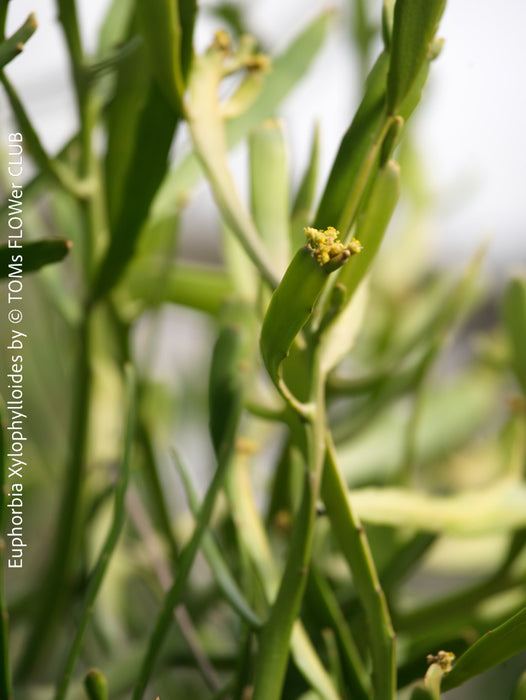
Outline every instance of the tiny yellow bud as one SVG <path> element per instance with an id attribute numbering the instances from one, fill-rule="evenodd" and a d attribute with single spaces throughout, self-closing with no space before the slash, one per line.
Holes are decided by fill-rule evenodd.
<path id="1" fill-rule="evenodd" d="M 223 51 L 230 51 L 232 46 L 231 38 L 226 30 L 222 29 L 218 29 L 214 34 L 214 40 L 211 48 L 216 48 Z"/>
<path id="2" fill-rule="evenodd" d="M 356 254 L 360 253 L 363 249 L 363 247 L 359 240 L 355 238 L 353 238 L 349 244 L 348 248 L 351 253 L 352 254 Z"/>
<path id="3" fill-rule="evenodd" d="M 452 664 L 455 659 L 455 654 L 452 652 L 448 652 L 441 650 L 435 655 L 431 654 L 427 656 L 427 660 L 428 664 L 435 663 L 439 665 L 442 671 L 447 673 L 451 670 Z"/>
<path id="4" fill-rule="evenodd" d="M 245 62 L 245 66 L 249 72 L 258 72 L 265 73 L 269 72 L 271 65 L 271 61 L 269 57 L 264 54 L 260 53 L 247 57 Z"/>

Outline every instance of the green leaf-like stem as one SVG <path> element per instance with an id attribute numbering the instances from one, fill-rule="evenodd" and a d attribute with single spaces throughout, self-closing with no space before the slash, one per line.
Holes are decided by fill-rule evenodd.
<path id="1" fill-rule="evenodd" d="M 387 111 L 393 115 L 409 93 L 431 49 L 431 43 L 437 30 L 439 21 L 445 8 L 446 0 L 397 0 L 395 4 L 391 46 L 391 55 L 387 86 Z"/>
<path id="2" fill-rule="evenodd" d="M 7 245 L 0 246 L 0 278 L 7 278 L 12 270 L 16 270 L 17 265 L 20 261 L 24 273 L 36 271 L 45 266 L 50 264 L 59 262 L 65 258 L 71 248 L 71 242 L 62 238 L 50 238 L 21 244 L 20 247 L 14 248 Z M 21 256 L 22 260 L 18 257 Z"/>
<path id="3" fill-rule="evenodd" d="M 21 27 L 10 37 L 6 40 L 0 43 L 0 68 L 2 68 L 8 63 L 22 52 L 25 44 L 33 34 L 37 28 L 37 22 L 35 14 L 31 13 Z"/>
<path id="4" fill-rule="evenodd" d="M 313 256 L 309 247 L 305 246 L 298 250 L 279 285 L 272 297 L 263 322 L 261 333 L 260 344 L 263 360 L 271 378 L 276 385 L 279 383 L 280 375 L 279 369 L 297 335 L 309 319 L 314 305 L 328 279 L 328 274 Z"/>
<path id="5" fill-rule="evenodd" d="M 450 673 L 445 676 L 442 682 L 442 689 L 446 691 L 459 686 L 475 676 L 480 674 L 517 654 L 526 648 L 526 608 L 524 608 L 515 615 L 498 627 L 489 631 L 459 657 Z"/>

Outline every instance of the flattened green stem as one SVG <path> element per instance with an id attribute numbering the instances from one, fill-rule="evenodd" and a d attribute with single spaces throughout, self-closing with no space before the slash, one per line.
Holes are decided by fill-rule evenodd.
<path id="1" fill-rule="evenodd" d="M 294 622 L 298 615 L 304 592 L 311 552 L 313 531 L 324 462 L 325 434 L 324 390 L 326 377 L 321 368 L 320 346 L 316 336 L 308 335 L 306 348 L 310 370 L 310 385 L 308 403 L 299 402 L 290 392 L 281 375 L 281 363 L 288 354 L 294 340 L 311 315 L 313 307 L 328 279 L 328 273 L 340 267 L 352 254 L 360 249 L 357 242 L 347 248 L 338 239 L 338 232 L 330 226 L 327 230 L 306 229 L 309 244 L 298 251 L 272 298 L 263 323 L 260 346 L 265 365 L 273 381 L 294 411 L 298 414 L 302 427 L 299 442 L 306 455 L 307 469 L 301 504 L 295 522 L 289 554 L 277 597 L 262 633 L 257 663 L 254 690 L 254 700 L 270 700 L 280 696 L 287 666 L 289 645 Z"/>
<path id="2" fill-rule="evenodd" d="M 426 380 L 432 365 L 432 357 L 426 365 L 424 370 L 419 376 L 418 381 L 414 388 L 414 393 L 412 397 L 412 405 L 404 436 L 401 463 L 401 475 L 406 484 L 411 484 L 414 477 L 417 464 L 417 441 L 419 429 L 421 425 L 424 411 L 426 392 Z"/>
<path id="3" fill-rule="evenodd" d="M 196 58 L 190 75 L 189 86 L 189 101 L 186 106 L 187 118 L 195 150 L 202 164 L 212 189 L 217 204 L 223 217 L 268 285 L 273 289 L 278 285 L 278 278 L 253 221 L 239 199 L 227 162 L 227 141 L 217 93 L 220 81 L 224 75 L 224 64 L 225 56 L 221 48 L 213 47 L 204 55 Z"/>
<path id="4" fill-rule="evenodd" d="M 511 348 L 510 364 L 524 395 L 526 395 L 526 277 L 517 275 L 508 282 L 504 293 L 502 313 L 505 328 Z"/>
<path id="5" fill-rule="evenodd" d="M 100 76 L 115 70 L 119 65 L 138 50 L 142 43 L 140 36 L 134 36 L 123 44 L 109 51 L 107 55 L 95 61 L 89 63 L 86 67 L 87 74 L 90 81 L 96 80 Z"/>
<path id="6" fill-rule="evenodd" d="M 155 306 L 165 303 L 178 304 L 213 315 L 217 315 L 226 298 L 233 292 L 233 281 L 224 271 L 216 267 L 200 265 L 175 264 L 166 269 L 166 261 L 149 260 L 139 260 L 136 265 L 132 262 L 130 270 L 126 277 L 126 285 L 131 297 L 142 301 L 149 306 Z"/>
<path id="7" fill-rule="evenodd" d="M 382 121 L 368 152 L 362 163 L 357 175 L 354 187 L 348 198 L 339 220 L 337 227 L 341 230 L 344 237 L 348 236 L 354 221 L 357 215 L 360 203 L 372 174 L 382 147 L 384 139 L 389 132 L 394 122 L 394 118 L 385 116 Z"/>
<path id="8" fill-rule="evenodd" d="M 287 665 L 293 624 L 297 618 L 305 587 L 312 540 L 312 532 L 316 502 L 314 498 L 314 490 L 309 484 L 305 484 L 300 509 L 296 516 L 290 552 L 278 594 L 262 632 L 256 666 L 253 700 L 269 700 L 280 697 Z"/>
<path id="9" fill-rule="evenodd" d="M 266 118 L 270 118 L 275 115 L 278 105 L 303 77 L 321 47 L 326 36 L 333 12 L 327 11 L 316 18 L 291 43 L 283 52 L 272 59 L 273 70 L 265 78 L 261 91 L 250 107 L 237 117 L 230 120 L 224 125 L 228 149 L 230 149 Z M 173 210 L 173 202 L 184 198 L 201 177 L 202 173 L 195 152 L 191 152 L 182 160 L 181 164 L 166 177 L 154 202 L 153 217 L 162 217 Z"/>
<path id="10" fill-rule="evenodd" d="M 67 581 L 74 556 L 82 513 L 79 503 L 81 499 L 88 444 L 88 421 L 91 392 L 91 326 L 92 320 L 90 308 L 86 305 L 77 332 L 77 357 L 74 375 L 76 385 L 73 393 L 70 445 L 65 472 L 65 482 L 62 490 L 59 514 L 50 562 L 43 585 L 42 593 L 30 633 L 17 668 L 18 677 L 27 679 L 41 660 L 46 649 L 47 643 L 60 619 L 66 599 Z M 58 0 L 59 18 L 63 27 L 67 43 L 76 96 L 80 125 L 79 145 L 80 151 L 78 177 L 72 176 L 61 167 L 59 173 L 49 160 L 29 122 L 26 124 L 30 138 L 35 137 L 34 147 L 42 160 L 40 166 L 54 175 L 61 185 L 74 194 L 80 201 L 86 243 L 84 259 L 84 269 L 86 282 L 90 275 L 94 241 L 100 229 L 98 202 L 100 196 L 91 139 L 95 118 L 95 105 L 84 70 L 82 50 L 74 0 Z"/>
<path id="11" fill-rule="evenodd" d="M 151 507 L 156 513 L 156 524 L 160 529 L 170 552 L 171 559 L 174 564 L 177 562 L 179 554 L 179 548 L 171 526 L 171 518 L 168 505 L 164 494 L 155 453 L 154 442 L 150 433 L 149 426 L 145 424 L 144 418 L 139 415 L 137 421 L 137 439 L 143 450 L 145 463 L 145 477 L 151 500 Z M 140 405 L 141 390 L 143 387 L 139 383 L 138 390 L 138 401 Z"/>
<path id="12" fill-rule="evenodd" d="M 238 326 L 226 325 L 221 330 L 213 352 L 209 388 L 210 418 L 210 430 L 217 461 L 217 466 L 200 509 L 193 534 L 181 553 L 178 562 L 178 568 L 172 585 L 166 594 L 155 624 L 133 693 L 133 700 L 141 700 L 172 620 L 173 610 L 179 602 L 184 590 L 203 537 L 207 530 L 217 496 L 224 483 L 235 449 L 235 439 L 242 411 L 243 372 L 242 365 L 246 348 L 246 328 Z"/>
<path id="13" fill-rule="evenodd" d="M 179 0 L 140 0 L 137 4 L 140 25 L 150 65 L 158 83 L 166 98 L 177 113 L 181 113 L 182 97 L 184 90 L 184 82 L 181 64 L 181 52 L 182 32 L 179 19 Z"/>
<path id="14" fill-rule="evenodd" d="M 87 314 L 79 326 L 78 335 L 77 355 L 74 374 L 75 384 L 69 442 L 70 447 L 65 470 L 65 482 L 62 490 L 59 515 L 55 531 L 56 535 L 48 569 L 43 585 L 38 609 L 34 616 L 33 625 L 16 670 L 17 678 L 28 679 L 32 671 L 39 663 L 62 611 L 65 579 L 71 565 L 74 552 L 73 545 L 78 534 L 80 509 L 78 508 L 84 477 L 88 435 L 88 420 L 89 406 L 92 387 L 92 371 L 90 359 L 91 333 L 91 318 Z"/>
<path id="15" fill-rule="evenodd" d="M 254 567 L 268 601 L 272 601 L 275 597 L 278 586 L 278 574 L 277 567 L 272 555 L 266 532 L 258 512 L 247 471 L 247 467 L 239 458 L 234 461 L 233 468 L 227 486 L 227 493 L 241 544 Z M 324 668 L 300 621 L 296 620 L 293 627 L 290 643 L 291 651 L 295 664 L 304 677 L 324 700 L 337 700 L 338 695 L 327 672 Z"/>
<path id="16" fill-rule="evenodd" d="M 342 673 L 342 668 L 339 650 L 334 631 L 330 628 L 324 628 L 321 632 L 326 649 L 331 675 L 335 680 L 337 687 L 341 692 L 345 686 Z"/>
<path id="17" fill-rule="evenodd" d="M 264 363 L 271 379 L 290 404 L 290 395 L 283 382 L 281 374 L 281 364 L 288 354 L 293 342 L 311 315 L 313 307 L 328 279 L 327 271 L 313 258 L 312 251 L 306 245 L 298 250 L 270 301 L 262 326 L 260 338 L 260 347 Z M 299 406 L 295 407 L 299 412 Z"/>
<path id="18" fill-rule="evenodd" d="M 317 568 L 313 567 L 310 572 L 308 584 L 308 605 L 316 605 L 316 615 L 323 615 L 323 626 L 333 630 L 338 643 L 344 675 L 349 685 L 349 693 L 350 697 L 362 700 L 368 700 L 371 696 L 371 683 L 358 649 L 337 599 L 325 577 Z"/>
<path id="19" fill-rule="evenodd" d="M 8 0 L 0 0 L 0 40 L 5 40 L 5 30 L 6 18 L 7 14 Z"/>
<path id="20" fill-rule="evenodd" d="M 260 235 L 271 255 L 273 263 L 281 275 L 286 269 L 291 257 L 290 246 L 289 172 L 284 137 L 280 122 L 275 120 L 267 120 L 258 129 L 253 132 L 249 140 L 250 152 L 251 186 L 251 210 Z"/>
<path id="21" fill-rule="evenodd" d="M 526 647 L 526 608 L 523 608 L 512 617 L 496 628 L 489 631 L 458 658 L 453 668 L 444 678 L 442 684 L 443 690 L 448 690 L 457 687 L 473 677 L 480 674 L 519 653 Z"/>
<path id="22" fill-rule="evenodd" d="M 80 123 L 80 155 L 78 169 L 78 178 L 82 189 L 75 194 L 80 199 L 85 228 L 84 266 L 86 282 L 91 281 L 94 247 L 100 230 L 105 228 L 106 222 L 101 220 L 102 209 L 100 179 L 98 175 L 96 160 L 92 145 L 92 137 L 97 117 L 98 103 L 90 82 L 81 40 L 75 0 L 57 0 L 59 15 L 67 45 L 77 105 L 78 118 Z"/>
<path id="23" fill-rule="evenodd" d="M 24 45 L 34 33 L 37 27 L 36 15 L 32 12 L 21 27 L 8 39 L 3 41 L 0 45 L 0 68 L 2 68 L 23 51 Z"/>
<path id="24" fill-rule="evenodd" d="M 129 478 L 132 446 L 135 421 L 135 381 L 130 365 L 126 370 L 126 413 L 122 464 L 115 490 L 114 510 L 112 523 L 105 542 L 90 580 L 82 611 L 81 620 L 67 659 L 54 700 L 63 700 L 66 696 L 68 687 L 81 646 L 83 637 L 93 612 L 94 604 L 119 537 L 125 518 L 125 496 Z"/>
<path id="25" fill-rule="evenodd" d="M 345 247 L 338 239 L 338 233 L 334 228 L 330 227 L 324 231 L 307 227 L 306 232 L 309 243 L 298 250 L 270 301 L 262 326 L 260 340 L 260 347 L 264 363 L 271 379 L 294 410 L 308 420 L 313 420 L 315 406 L 313 401 L 303 405 L 292 395 L 282 378 L 281 366 L 290 351 L 294 341 L 311 316 L 315 305 L 329 278 L 329 274 L 345 264 L 352 254 L 360 251 L 359 244 L 355 241 Z"/>
<path id="26" fill-rule="evenodd" d="M 321 227 L 327 222 L 334 222 L 344 237 L 348 234 L 380 148 L 385 134 L 389 129 L 390 123 L 384 108 L 385 100 L 385 88 L 389 62 L 389 55 L 384 51 L 376 61 L 367 80 L 365 95 L 349 128 L 343 138 L 314 220 L 314 226 Z"/>
<path id="27" fill-rule="evenodd" d="M 231 606 L 243 619 L 251 627 L 257 629 L 261 627 L 262 623 L 249 604 L 235 581 L 211 532 L 206 532 L 203 537 L 202 544 L 202 551 L 211 569 L 217 584 L 225 598 Z M 191 511 L 196 518 L 199 513 L 199 504 L 198 497 L 188 473 L 178 456 L 174 455 L 177 469 L 183 483 Z"/>
<path id="28" fill-rule="evenodd" d="M 391 553 L 390 558 L 386 565 L 381 570 L 380 575 L 384 591 L 388 599 L 391 593 L 399 583 L 407 578 L 419 564 L 436 540 L 436 535 L 427 533 L 416 533 L 398 547 L 394 548 Z"/>
<path id="29" fill-rule="evenodd" d="M 167 591 L 170 587 L 173 580 L 170 567 L 166 561 L 163 550 L 158 539 L 148 514 L 141 502 L 141 498 L 136 488 L 130 487 L 127 496 L 127 509 L 134 526 L 147 552 L 156 575 L 163 591 Z M 173 616 L 196 666 L 210 690 L 215 690 L 219 687 L 220 682 L 214 667 L 203 649 L 192 620 L 184 604 L 179 604 L 174 609 Z"/>
<path id="30" fill-rule="evenodd" d="M 80 180 L 65 164 L 50 158 L 46 152 L 17 93 L 4 73 L 0 71 L 0 80 L 6 92 L 10 104 L 29 151 L 42 172 L 50 177 L 62 188 L 76 197 L 82 199 L 89 195 L 93 188 L 87 180 Z"/>
<path id="31" fill-rule="evenodd" d="M 373 684 L 375 700 L 393 700 L 396 693 L 396 669 L 395 636 L 389 612 L 363 527 L 351 509 L 347 495 L 346 488 L 336 462 L 335 449 L 328 434 L 321 493 L 334 534 L 349 565 L 358 594 L 366 613 L 373 663 Z"/>
<path id="32" fill-rule="evenodd" d="M 349 300 L 363 280 L 375 257 L 397 204 L 400 192 L 400 170 L 398 164 L 391 160 L 378 170 L 368 201 L 367 207 L 357 224 L 356 235 L 364 249 L 351 265 L 344 267 L 337 281 L 345 286 L 345 299 Z"/>
<path id="33" fill-rule="evenodd" d="M 28 243 L 24 243 L 21 247 L 15 250 L 6 245 L 0 246 L 0 278 L 8 277 L 9 271 L 8 267 L 13 254 L 20 253 L 23 257 L 23 267 L 24 273 L 35 271 L 46 265 L 61 261 L 68 253 L 72 246 L 71 242 L 66 239 L 60 238 L 46 238 L 38 241 L 32 241 Z"/>
<path id="34" fill-rule="evenodd" d="M 305 439 L 307 447 L 307 471 L 300 508 L 296 516 L 289 554 L 277 596 L 260 638 L 260 647 L 257 659 L 253 700 L 272 700 L 280 696 L 286 672 L 291 635 L 294 623 L 298 617 L 305 588 L 312 546 L 313 532 L 325 453 L 325 437 L 324 390 L 325 378 L 320 371 L 318 353 L 314 350 L 312 365 L 313 370 L 312 385 L 310 400 L 315 409 L 312 419 L 304 423 Z"/>
<path id="35" fill-rule="evenodd" d="M 394 9 L 394 16 L 391 43 L 389 72 L 387 82 L 387 107 L 390 113 L 394 113 L 410 92 L 430 52 L 431 44 L 438 27 L 439 22 L 445 7 L 446 0 L 428 0 L 424 3 L 419 0 L 397 0 Z"/>
<path id="36" fill-rule="evenodd" d="M 77 96 L 83 93 L 85 88 L 82 71 L 83 53 L 77 17 L 76 9 L 74 0 L 57 0 L 59 15 L 59 20 L 62 25 L 68 49 Z"/>
<path id="37" fill-rule="evenodd" d="M 223 452 L 201 507 L 194 532 L 190 540 L 181 553 L 177 572 L 172 586 L 165 596 L 162 607 L 155 624 L 133 693 L 133 700 L 142 700 L 149 679 L 153 671 L 156 660 L 172 621 L 173 610 L 179 602 L 185 587 L 193 564 L 210 519 L 217 495 L 223 483 L 232 454 L 231 449 Z"/>

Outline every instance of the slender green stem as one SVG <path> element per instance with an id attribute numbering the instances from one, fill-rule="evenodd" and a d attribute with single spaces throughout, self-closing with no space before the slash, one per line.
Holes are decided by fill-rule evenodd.
<path id="1" fill-rule="evenodd" d="M 133 700 L 141 700 L 154 667 L 158 655 L 172 621 L 173 609 L 178 603 L 182 594 L 201 543 L 201 539 L 206 531 L 218 493 L 223 484 L 232 457 L 234 446 L 232 442 L 229 448 L 221 451 L 217 467 L 201 507 L 194 532 L 190 540 L 181 553 L 177 572 L 172 586 L 166 595 L 160 612 L 153 630 L 134 691 Z"/>
<path id="2" fill-rule="evenodd" d="M 7 40 L 3 40 L 0 44 L 0 68 L 4 66 L 12 60 L 23 51 L 25 44 L 33 34 L 37 28 L 37 24 L 35 14 L 31 13 L 21 27 L 12 35 Z"/>
<path id="3" fill-rule="evenodd" d="M 6 502 L 6 470 L 4 428 L 4 408 L 3 401 L 0 405 L 0 697 L 9 700 L 13 699 L 9 648 L 9 617 L 5 594 L 5 550 L 4 527 L 7 514 Z"/>
<path id="4" fill-rule="evenodd" d="M 387 562 L 379 573 L 384 591 L 389 600 L 390 595 L 399 584 L 409 576 L 418 565 L 437 539 L 437 535 L 433 533 L 417 532 L 400 546 L 393 549 Z"/>
<path id="5" fill-rule="evenodd" d="M 337 224 L 337 228 L 341 231 L 342 237 L 345 241 L 349 237 L 352 226 L 357 216 L 362 198 L 365 193 L 379 155 L 380 149 L 384 139 L 394 121 L 394 117 L 385 115 L 383 122 L 374 141 L 357 177 L 351 194 L 345 204 L 343 211 Z"/>
<path id="6" fill-rule="evenodd" d="M 370 20 L 369 13 L 369 3 L 364 0 L 359 0 L 353 4 L 353 9 L 351 21 L 351 33 L 359 51 L 360 75 L 363 83 L 365 81 L 369 67 L 369 60 L 373 42 L 377 34 L 377 26 Z"/>
<path id="7" fill-rule="evenodd" d="M 278 589 L 279 581 L 278 569 L 271 552 L 270 545 L 264 526 L 257 508 L 253 491 L 248 474 L 248 466 L 239 455 L 234 462 L 232 471 L 226 487 L 232 513 L 232 519 L 236 526 L 241 549 L 252 564 L 263 589 L 266 600 L 270 602 L 274 600 Z M 297 619 L 294 624 L 290 641 L 291 652 L 296 666 L 311 687 L 325 700 L 337 700 L 337 693 L 301 622 Z"/>
<path id="8" fill-rule="evenodd" d="M 84 60 L 76 9 L 75 0 L 57 0 L 57 4 L 59 13 L 59 20 L 62 25 L 64 34 L 68 48 L 68 52 L 78 105 L 79 114 L 82 115 L 84 111 L 83 107 L 86 96 L 86 83 L 83 65 Z"/>
<path id="9" fill-rule="evenodd" d="M 261 627 L 261 621 L 252 609 L 233 577 L 216 542 L 211 533 L 207 531 L 202 538 L 202 551 L 211 569 L 219 588 L 227 601 L 251 628 L 257 629 Z M 188 473 L 179 457 L 175 454 L 175 463 L 184 486 L 190 509 L 196 518 L 199 514 L 199 506 L 198 497 Z"/>
<path id="10" fill-rule="evenodd" d="M 45 173 L 40 169 L 28 182 L 24 184 L 24 193 L 25 197 L 33 199 L 46 190 L 48 186 L 48 180 Z M 70 158 L 72 149 L 78 144 L 78 134 L 75 134 L 58 152 L 56 156 L 56 161 L 63 161 Z M 5 218 L 10 203 L 6 199 L 0 207 L 0 218 Z"/>
<path id="11" fill-rule="evenodd" d="M 5 28 L 7 12 L 8 4 L 9 0 L 0 0 L 0 40 L 3 40 L 5 37 Z"/>
<path id="12" fill-rule="evenodd" d="M 138 421 L 138 438 L 143 447 L 145 460 L 145 477 L 147 481 L 154 509 L 156 512 L 156 519 L 169 548 L 172 561 L 175 565 L 179 556 L 179 549 L 171 525 L 169 511 L 167 505 L 158 471 L 158 467 L 155 456 L 154 447 L 148 428 L 139 416 Z"/>
<path id="13" fill-rule="evenodd" d="M 512 589 L 521 584 L 521 580 L 508 574 L 503 574 L 499 572 L 460 591 L 456 592 L 441 599 L 433 601 L 408 612 L 392 613 L 398 629 L 402 632 L 416 633 L 434 628 L 440 624 L 446 624 L 450 621 L 458 620 L 459 616 L 468 614 L 476 608 L 480 603 L 501 592 Z"/>
<path id="14" fill-rule="evenodd" d="M 326 456 L 321 491 L 333 532 L 350 567 L 355 585 L 366 614 L 373 661 L 373 685 L 375 693 L 375 700 L 394 700 L 396 688 L 396 670 L 395 637 L 389 612 L 372 557 L 364 529 L 360 522 L 351 509 L 342 477 L 337 465 L 334 447 L 328 434 Z"/>
<path id="15" fill-rule="evenodd" d="M 115 50 L 109 55 L 97 61 L 90 63 L 86 68 L 87 75 L 89 80 L 93 80 L 106 72 L 110 72 L 116 68 L 125 59 L 139 49 L 142 44 L 142 40 L 139 36 L 135 36 Z"/>
<path id="16" fill-rule="evenodd" d="M 418 430 L 421 423 L 423 413 L 425 394 L 425 382 L 423 376 L 419 381 L 415 389 L 411 411 L 406 428 L 402 452 L 401 471 L 401 476 L 406 484 L 411 484 L 415 476 L 417 445 Z"/>
<path id="17" fill-rule="evenodd" d="M 98 203 L 100 195 L 99 181 L 92 144 L 92 135 L 97 113 L 97 106 L 90 82 L 83 52 L 76 9 L 75 0 L 57 0 L 59 15 L 68 49 L 71 70 L 75 91 L 80 127 L 80 150 L 79 175 L 82 182 L 86 181 L 91 184 L 82 204 L 84 219 L 86 223 L 86 240 L 84 256 L 86 274 L 88 281 L 91 277 L 93 262 L 92 258 L 97 234 L 101 225 Z"/>
<path id="18" fill-rule="evenodd" d="M 70 450 L 66 468 L 66 476 L 54 542 L 54 547 L 40 600 L 40 606 L 34 618 L 32 630 L 17 668 L 17 678 L 27 679 L 33 669 L 39 662 L 55 627 L 59 624 L 59 614 L 64 602 L 64 590 L 67 584 L 66 579 L 70 571 L 74 550 L 74 544 L 78 534 L 80 510 L 79 505 L 84 473 L 87 442 L 89 401 L 91 392 L 91 364 L 89 358 L 91 334 L 90 330 L 91 320 L 88 314 L 82 323 L 79 332 L 77 358 L 74 375 L 76 384 L 73 401 L 73 413 L 71 425 Z"/>
<path id="19" fill-rule="evenodd" d="M 63 603 L 64 590 L 73 555 L 74 542 L 77 535 L 80 513 L 79 504 L 82 486 L 87 439 L 87 432 L 91 378 L 89 356 L 91 312 L 87 309 L 80 325 L 78 337 L 78 355 L 75 371 L 76 388 L 74 393 L 71 431 L 70 452 L 66 469 L 66 478 L 58 520 L 57 531 L 38 611 L 30 634 L 18 665 L 18 678 L 27 679 L 34 668 L 39 662 L 54 628 L 59 622 L 58 616 Z M 88 270 L 91 246 L 97 226 L 94 214 L 94 189 L 89 183 L 93 173 L 91 134 L 93 116 L 89 103 L 89 95 L 82 74 L 82 53 L 74 3 L 68 0 L 59 0 L 60 17 L 64 27 L 72 65 L 81 125 L 81 160 L 78 179 L 62 164 L 49 159 L 16 93 L 5 76 L 0 76 L 29 147 L 42 172 L 51 176 L 65 189 L 81 200 L 87 232 L 86 257 Z"/>
<path id="20" fill-rule="evenodd" d="M 65 190 L 77 197 L 82 198 L 86 197 L 91 189 L 91 185 L 85 181 L 81 180 L 63 163 L 50 159 L 43 146 L 19 97 L 4 72 L 0 72 L 0 80 L 6 92 L 9 102 L 20 128 L 29 151 L 42 172 L 50 177 Z"/>
<path id="21" fill-rule="evenodd" d="M 314 566 L 311 570 L 309 578 L 307 591 L 308 599 L 307 605 L 314 610 L 314 614 L 320 625 L 327 627 L 333 631 L 338 644 L 341 661 L 349 687 L 347 688 L 350 697 L 362 700 L 369 700 L 371 696 L 371 682 L 358 648 L 351 633 L 350 626 L 331 587 L 320 570 Z"/>
<path id="22" fill-rule="evenodd" d="M 311 552 L 313 532 L 325 453 L 324 377 L 320 371 L 318 353 L 314 350 L 312 364 L 313 372 L 310 402 L 314 409 L 309 421 L 303 412 L 297 411 L 303 421 L 307 451 L 307 472 L 301 503 L 295 522 L 289 554 L 278 593 L 261 636 L 254 685 L 254 700 L 272 700 L 280 695 L 286 671 L 291 636 L 294 623 L 298 616 L 305 588 Z"/>
<path id="23" fill-rule="evenodd" d="M 90 355 L 92 315 L 90 307 L 86 305 L 78 331 L 78 351 L 74 375 L 76 384 L 73 395 L 70 447 L 54 545 L 44 583 L 40 606 L 34 618 L 33 626 L 17 669 L 19 678 L 27 679 L 31 672 L 40 661 L 53 630 L 60 623 L 60 613 L 65 601 L 65 590 L 70 572 L 80 525 L 81 511 L 80 507 L 87 448 L 89 407 L 91 391 L 91 368 Z M 81 182 L 96 182 L 95 162 L 91 145 L 91 136 L 94 123 L 94 104 L 83 73 L 83 59 L 74 0 L 58 0 L 59 13 L 68 46 L 73 75 L 80 121 L 80 149 L 81 153 L 78 174 Z M 92 251 L 99 226 L 97 208 L 100 191 L 90 185 L 87 192 L 73 191 L 80 200 L 85 232 L 86 281 L 89 277 Z M 47 167 L 44 160 L 40 166 Z"/>
<path id="24" fill-rule="evenodd" d="M 143 506 L 137 489 L 132 487 L 128 490 L 127 499 L 127 508 L 134 526 L 141 539 L 163 591 L 167 591 L 171 586 L 173 579 L 170 568 L 166 561 L 161 547 L 148 514 Z M 219 687 L 220 683 L 214 667 L 210 661 L 201 644 L 192 620 L 184 604 L 178 604 L 174 610 L 174 618 L 201 674 L 210 689 L 215 690 Z"/>
<path id="25" fill-rule="evenodd" d="M 195 60 L 189 83 L 189 105 L 187 109 L 187 119 L 196 153 L 202 164 L 217 204 L 226 223 L 235 235 L 264 280 L 272 290 L 277 286 L 279 278 L 274 269 L 268 253 L 260 238 L 253 220 L 239 199 L 227 162 L 227 145 L 225 129 L 218 98 L 219 83 L 224 76 L 221 53 L 213 52 L 204 55 Z"/>
<path id="26" fill-rule="evenodd" d="M 138 411 L 137 420 L 137 440 L 142 449 L 144 461 L 144 474 L 151 501 L 150 506 L 156 514 L 155 523 L 162 533 L 168 546 L 173 564 L 177 562 L 179 554 L 179 549 L 173 531 L 168 507 L 164 496 L 153 442 L 151 429 L 144 417 L 144 412 Z M 123 320 L 115 303 L 111 299 L 107 306 L 119 351 L 119 363 L 123 365 L 132 362 L 129 339 L 130 333 L 130 324 Z M 146 389 L 145 382 L 138 379 L 137 386 L 137 404 L 141 405 L 143 396 Z M 149 351 L 146 355 L 151 358 L 154 356 L 154 333 L 151 334 Z"/>
<path id="27" fill-rule="evenodd" d="M 122 464 L 115 490 L 115 498 L 113 518 L 111 526 L 92 575 L 83 606 L 81 620 L 67 659 L 54 700 L 64 700 L 87 626 L 93 612 L 94 603 L 103 581 L 108 566 L 121 532 L 125 517 L 125 496 L 129 478 L 132 446 L 135 421 L 135 381 L 129 365 L 126 371 L 126 408 L 124 443 Z"/>

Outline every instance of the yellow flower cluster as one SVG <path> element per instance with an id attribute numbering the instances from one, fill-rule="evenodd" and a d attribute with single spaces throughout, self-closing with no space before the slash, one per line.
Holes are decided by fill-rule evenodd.
<path id="1" fill-rule="evenodd" d="M 325 266 L 329 265 L 338 267 L 342 265 L 351 255 L 359 253 L 363 248 L 357 239 L 353 238 L 351 242 L 346 247 L 338 238 L 340 233 L 333 227 L 329 227 L 325 230 L 321 230 L 311 227 L 304 228 L 309 247 L 312 251 L 314 256 L 321 266 Z"/>

